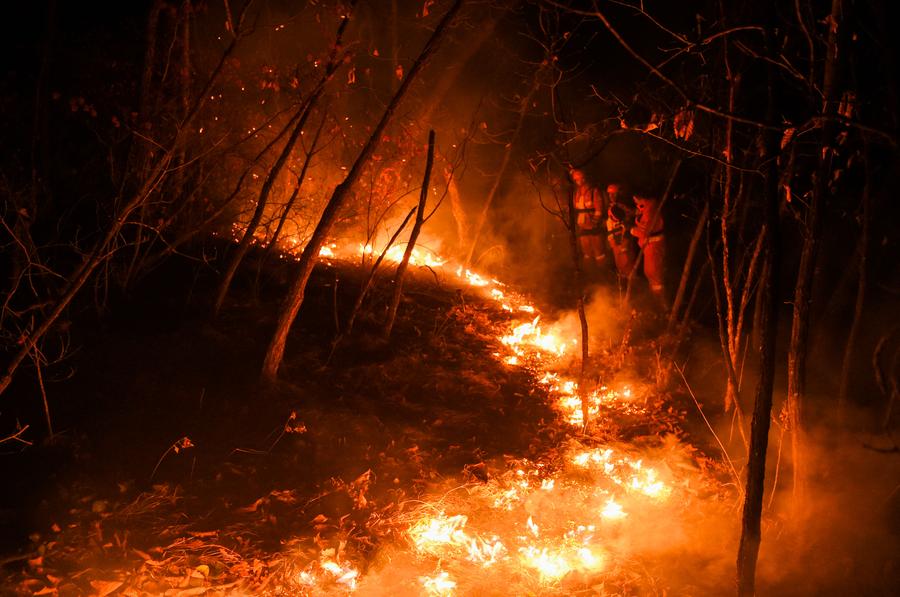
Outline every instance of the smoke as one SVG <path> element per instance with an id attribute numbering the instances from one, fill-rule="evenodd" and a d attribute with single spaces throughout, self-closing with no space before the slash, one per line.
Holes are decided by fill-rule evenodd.
<path id="1" fill-rule="evenodd" d="M 896 445 L 890 437 L 866 431 L 868 414 L 862 411 L 847 413 L 840 426 L 828 420 L 808 429 L 801 439 L 801 457 L 805 472 L 805 485 L 796 497 L 790 478 L 781 478 L 764 533 L 760 564 L 760 577 L 779 594 L 822 594 L 837 595 L 858 594 L 891 595 L 900 584 L 900 497 L 899 493 L 900 461 L 896 455 Z M 789 465 L 789 446 L 785 447 L 785 465 Z"/>

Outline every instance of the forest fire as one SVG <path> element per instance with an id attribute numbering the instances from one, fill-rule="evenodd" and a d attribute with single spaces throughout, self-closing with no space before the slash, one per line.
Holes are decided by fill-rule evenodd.
<path id="1" fill-rule="evenodd" d="M 898 400 L 900 396 L 898 137 L 896 1 L 600 0 L 590 2 L 155 0 L 107 5 L 50 1 L 10 3 L 7 66 L 0 70 L 0 145 L 0 594 L 76 596 L 300 595 L 305 596 L 625 595 L 894 594 L 900 583 Z"/>

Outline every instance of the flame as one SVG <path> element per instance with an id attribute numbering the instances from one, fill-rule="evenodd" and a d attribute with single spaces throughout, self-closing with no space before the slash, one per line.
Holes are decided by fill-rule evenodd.
<path id="1" fill-rule="evenodd" d="M 466 280 L 470 285 L 478 287 L 483 287 L 489 284 L 488 280 L 473 272 L 460 266 L 456 272 L 457 276 Z"/>
<path id="2" fill-rule="evenodd" d="M 480 564 L 484 567 L 489 567 L 504 558 L 507 554 L 507 550 L 503 543 L 496 537 L 488 541 L 478 538 L 473 539 L 469 542 L 467 560 Z"/>
<path id="3" fill-rule="evenodd" d="M 467 547 L 471 539 L 464 530 L 467 523 L 467 517 L 463 515 L 447 516 L 440 511 L 436 516 L 423 518 L 416 522 L 407 532 L 416 548 L 421 553 L 440 553 L 446 546 Z"/>
<path id="4" fill-rule="evenodd" d="M 499 341 L 513 350 L 516 356 L 524 356 L 526 347 L 536 351 L 557 356 L 561 356 L 567 351 L 568 343 L 561 340 L 556 334 L 543 332 L 539 324 L 540 314 L 530 322 L 525 322 L 514 327 L 510 333 L 501 337 Z"/>
<path id="5" fill-rule="evenodd" d="M 434 576 L 421 576 L 419 579 L 423 587 L 429 596 L 440 597 L 444 597 L 452 595 L 453 591 L 456 587 L 456 582 L 451 579 L 447 572 L 442 571 Z"/>
<path id="6" fill-rule="evenodd" d="M 334 250 L 336 247 L 335 243 L 331 245 L 324 245 L 320 248 L 319 255 L 321 257 L 329 258 L 333 258 L 336 256 Z M 295 244 L 298 242 L 296 238 L 289 239 Z"/>
<path id="7" fill-rule="evenodd" d="M 520 549 L 520 561 L 523 566 L 536 570 L 542 582 L 557 581 L 573 571 L 598 572 L 603 568 L 604 562 L 603 557 L 594 552 L 589 546 L 581 545 L 566 545 L 555 548 L 528 546 Z"/>
<path id="8" fill-rule="evenodd" d="M 614 498 L 609 498 L 601 512 L 601 516 L 606 519 L 615 520 L 620 520 L 627 517 L 627 513 L 623 510 L 622 506 L 615 502 Z"/>
<path id="9" fill-rule="evenodd" d="M 409 265 L 416 266 L 423 266 L 435 268 L 442 266 L 447 262 L 434 253 L 418 246 L 415 246 L 412 251 L 409 260 Z M 406 248 L 401 245 L 394 245 L 385 254 L 384 259 L 395 263 L 401 263 L 405 254 Z M 376 251 L 371 244 L 359 244 L 359 254 L 366 256 L 376 255 Z"/>

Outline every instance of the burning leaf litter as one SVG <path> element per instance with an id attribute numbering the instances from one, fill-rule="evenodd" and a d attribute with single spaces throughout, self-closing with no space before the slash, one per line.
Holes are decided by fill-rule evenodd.
<path id="1" fill-rule="evenodd" d="M 201 592 L 276 594 L 330 595 L 334 594 L 397 595 L 433 595 L 566 593 L 583 587 L 608 587 L 610 593 L 632 591 L 648 574 L 635 562 L 645 548 L 640 537 L 658 534 L 658 526 L 676 531 L 682 514 L 690 508 L 692 487 L 711 484 L 696 468 L 685 468 L 666 460 L 666 451 L 643 448 L 609 437 L 617 416 L 649 418 L 658 415 L 636 396 L 633 386 L 602 387 L 580 394 L 577 382 L 566 376 L 567 359 L 578 352 L 578 339 L 569 336 L 561 325 L 547 324 L 532 303 L 497 281 L 460 267 L 453 272 L 460 283 L 472 287 L 506 316 L 506 323 L 497 324 L 495 358 L 509 367 L 523 368 L 549 397 L 570 438 L 532 459 L 508 459 L 505 466 L 487 468 L 486 479 L 423 498 L 417 507 L 380 517 L 372 515 L 357 534 L 373 531 L 366 524 L 389 529 L 386 535 L 399 540 L 377 540 L 368 554 L 345 550 L 346 542 L 317 535 L 314 548 L 283 550 L 277 555 L 246 560 L 232 550 L 227 553 L 230 568 L 242 567 L 244 580 L 222 589 L 228 574 L 197 576 L 195 567 L 186 581 L 167 586 Z M 592 423 L 605 431 L 603 443 L 592 436 L 576 438 L 583 425 L 582 398 Z M 448 261 L 426 251 L 415 249 L 412 264 L 441 269 Z M 333 243 L 320 250 L 321 259 L 345 259 L 352 256 Z M 153 577 L 166 567 L 148 554 L 140 570 Z M 209 553 L 222 547 L 195 537 L 190 544 Z M 400 262 L 404 248 L 396 246 L 386 253 L 387 260 Z M 354 500 L 355 509 L 365 509 L 365 484 Z M 360 245 L 355 257 L 374 255 L 371 245 Z M 175 546 L 157 555 L 173 557 Z M 148 594 L 132 588 L 126 594 Z M 327 518 L 317 517 L 324 530 Z"/>

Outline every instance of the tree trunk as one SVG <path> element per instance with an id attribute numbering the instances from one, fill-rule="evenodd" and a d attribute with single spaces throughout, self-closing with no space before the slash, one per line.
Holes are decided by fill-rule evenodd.
<path id="1" fill-rule="evenodd" d="M 445 170 L 444 174 L 447 185 L 447 191 L 450 200 L 451 212 L 454 218 L 456 224 L 457 238 L 457 246 L 460 251 L 467 245 L 469 236 L 469 224 L 456 179 L 456 175 L 454 170 L 448 166 Z"/>
<path id="2" fill-rule="evenodd" d="M 383 133 L 409 88 L 423 67 L 428 58 L 433 54 L 451 22 L 460 10 L 463 0 L 455 0 L 437 27 L 384 112 L 381 119 L 348 173 L 344 181 L 336 187 L 323 212 L 310 240 L 302 253 L 296 278 L 281 309 L 275 331 L 267 349 L 260 377 L 265 382 L 274 382 L 283 359 L 288 334 L 303 301 L 306 287 L 319 253 L 336 219 L 338 213 L 371 157 L 381 142 Z"/>
<path id="3" fill-rule="evenodd" d="M 761 302 L 760 321 L 762 329 L 760 346 L 760 372 L 756 388 L 750 434 L 746 487 L 742 512 L 741 534 L 736 566 L 737 593 L 742 597 L 749 597 L 755 594 L 755 576 L 761 538 L 761 519 L 765 481 L 766 459 L 770 426 L 775 369 L 776 345 L 778 321 L 778 277 L 777 266 L 780 261 L 780 226 L 778 218 L 778 190 L 779 176 L 776 156 L 780 141 L 776 132 L 767 129 L 763 133 L 765 150 L 764 163 L 764 236 L 763 275 L 758 288 L 756 300 Z M 775 91 L 776 72 L 773 59 L 767 66 L 768 90 L 766 119 L 771 125 L 777 122 Z M 767 54 L 771 57 L 775 54 L 774 25 L 774 6 L 769 5 L 766 38 Z"/>
<path id="4" fill-rule="evenodd" d="M 816 262 L 823 228 L 822 214 L 828 191 L 837 125 L 833 117 L 837 112 L 840 96 L 841 70 L 839 60 L 844 60 L 839 51 L 840 39 L 843 35 L 843 0 L 832 0 L 829 24 L 828 46 L 824 71 L 824 102 L 822 113 L 825 117 L 821 130 L 819 159 L 804 228 L 805 235 L 793 298 L 793 316 L 788 357 L 788 386 L 787 397 L 788 425 L 791 436 L 791 449 L 793 480 L 793 507 L 796 514 L 805 494 L 805 466 L 803 450 L 803 436 L 804 432 L 803 407 L 806 391 L 806 367 L 810 319 L 810 306 L 816 269 Z"/>
<path id="5" fill-rule="evenodd" d="M 402 260 L 398 265 L 393 282 L 393 292 L 386 321 L 383 328 L 382 335 L 385 340 L 389 339 L 392 331 L 402 294 L 402 288 L 409 261 L 424 222 L 425 212 L 434 157 L 435 131 L 430 129 L 428 140 L 428 148 L 425 171 L 415 220 Z"/>
<path id="6" fill-rule="evenodd" d="M 573 285 L 577 295 L 577 310 L 580 324 L 582 355 L 579 374 L 578 389 L 583 420 L 583 432 L 587 432 L 589 425 L 589 405 L 585 385 L 586 371 L 589 360 L 589 329 L 585 309 L 585 291 L 583 261 L 580 247 L 578 242 L 576 213 L 573 193 L 569 191 L 566 195 L 567 199 L 566 218 L 564 222 L 569 233 L 569 238 L 573 261 Z"/>

